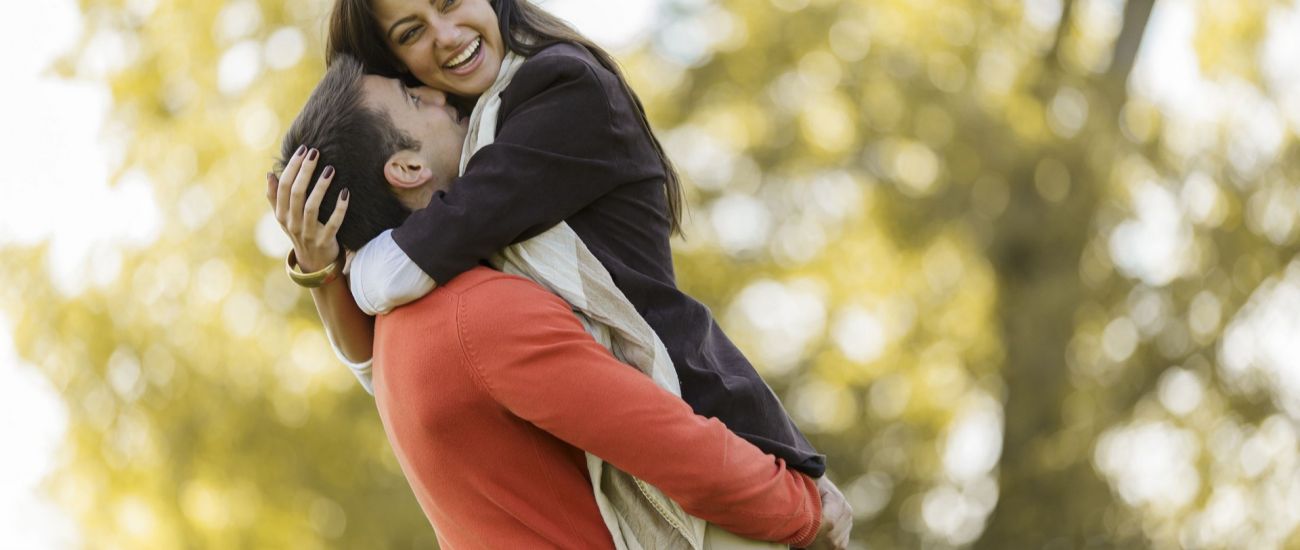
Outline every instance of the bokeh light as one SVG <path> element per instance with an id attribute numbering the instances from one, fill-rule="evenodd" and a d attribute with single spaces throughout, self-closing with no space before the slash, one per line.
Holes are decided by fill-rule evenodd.
<path id="1" fill-rule="evenodd" d="M 683 237 L 673 241 L 678 283 L 710 308 L 830 463 L 830 473 L 855 509 L 854 548 L 1300 548 L 1300 163 L 1300 3 L 1292 1 L 1116 0 L 875 1 L 853 0 L 547 0 L 540 3 L 616 54 L 684 181 L 690 209 Z M 282 275 L 289 243 L 265 204 L 263 175 L 278 154 L 278 141 L 323 69 L 326 0 L 64 1 L 16 3 L 0 24 L 1 68 L 9 79 L 0 215 L 0 410 L 8 414 L 0 435 L 16 449 L 0 458 L 0 537 L 18 548 L 318 547 L 433 547 L 434 536 L 407 488 L 369 397 L 335 356 L 307 296 Z"/>

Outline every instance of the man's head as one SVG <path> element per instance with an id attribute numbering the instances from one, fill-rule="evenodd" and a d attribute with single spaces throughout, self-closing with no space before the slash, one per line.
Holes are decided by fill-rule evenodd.
<path id="1" fill-rule="evenodd" d="M 427 88 L 407 88 L 398 80 L 365 74 L 359 61 L 345 55 L 335 59 L 283 139 L 277 173 L 300 144 L 318 148 L 321 159 L 311 180 L 312 187 L 327 164 L 335 167 L 336 175 L 319 208 L 319 218 L 322 223 L 331 215 L 339 193 L 350 188 L 348 213 L 338 232 L 339 242 L 347 249 L 356 250 L 383 231 L 400 225 L 411 211 L 426 206 L 435 191 L 447 188 L 456 174 L 465 130 L 455 109 L 446 103 L 443 93 Z"/>

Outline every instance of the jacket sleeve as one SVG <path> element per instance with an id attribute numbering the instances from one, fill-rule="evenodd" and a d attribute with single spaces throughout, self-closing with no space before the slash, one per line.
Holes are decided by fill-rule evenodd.
<path id="1" fill-rule="evenodd" d="M 460 300 L 461 343 L 470 367 L 486 391 L 509 411 L 570 444 L 576 446 L 657 487 L 689 513 L 743 537 L 802 546 L 812 543 L 821 522 L 821 500 L 814 481 L 730 432 L 720 421 L 697 416 L 685 402 L 655 385 L 647 376 L 617 360 L 587 333 L 565 303 L 528 280 L 505 278 L 471 288 Z"/>
<path id="2" fill-rule="evenodd" d="M 644 163 L 628 162 L 630 142 L 637 138 L 628 124 L 615 121 L 605 83 L 588 62 L 573 55 L 541 55 L 525 62 L 502 95 L 502 117 L 496 141 L 480 149 L 469 161 L 465 173 L 445 192 L 436 193 L 427 207 L 412 214 L 393 234 L 393 238 L 410 259 L 441 285 L 508 245 L 539 234 L 587 206 L 622 183 L 652 177 Z"/>

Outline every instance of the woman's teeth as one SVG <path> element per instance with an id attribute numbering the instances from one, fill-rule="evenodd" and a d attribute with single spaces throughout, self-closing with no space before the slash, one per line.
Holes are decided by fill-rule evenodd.
<path id="1" fill-rule="evenodd" d="M 477 52 L 481 45 L 481 37 L 475 39 L 474 43 L 469 47 L 468 47 L 459 55 L 444 65 L 445 68 L 454 69 L 471 59 Z"/>

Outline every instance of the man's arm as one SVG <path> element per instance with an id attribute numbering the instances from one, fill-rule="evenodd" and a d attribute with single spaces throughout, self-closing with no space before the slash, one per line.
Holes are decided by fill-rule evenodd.
<path id="1" fill-rule="evenodd" d="M 513 413 L 560 438 L 659 488 L 688 512 L 741 536 L 802 546 L 813 541 L 821 521 L 821 505 L 814 480 L 786 467 L 784 461 L 766 454 L 728 430 L 720 421 L 697 416 L 685 402 L 655 385 L 646 375 L 618 361 L 586 332 L 564 302 L 528 280 L 503 277 L 469 289 L 460 297 L 459 318 L 462 345 L 467 359 L 485 390 Z"/>

